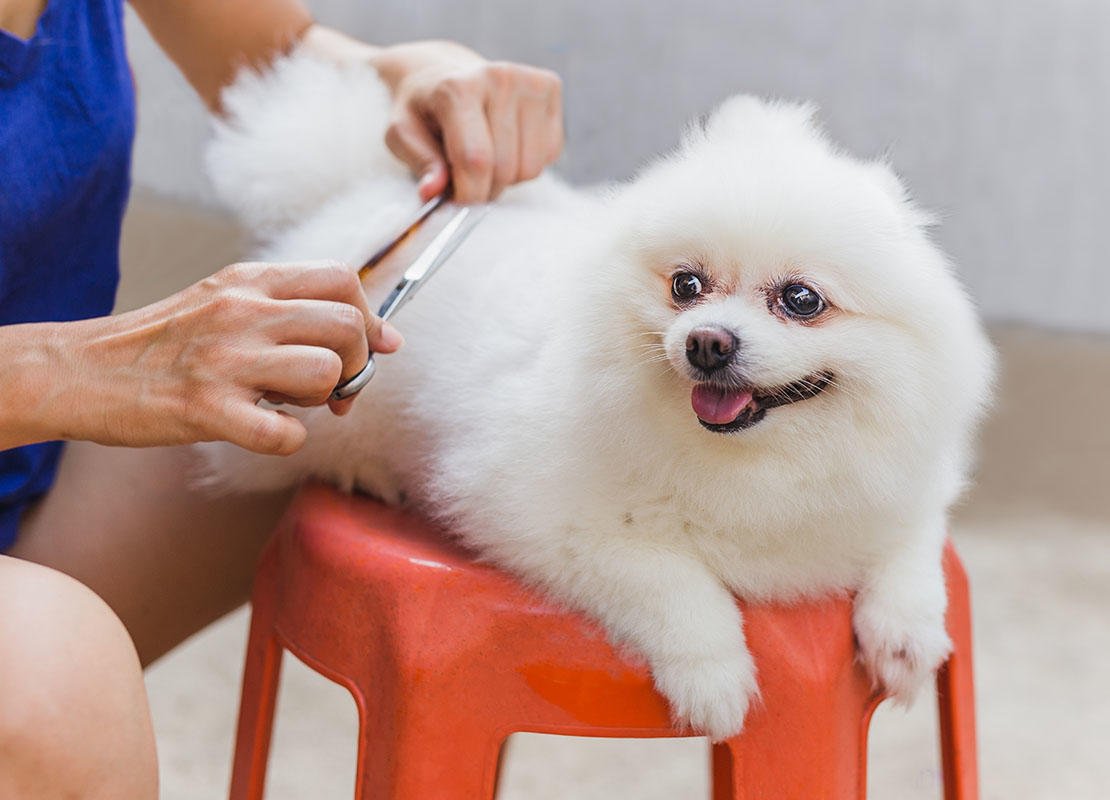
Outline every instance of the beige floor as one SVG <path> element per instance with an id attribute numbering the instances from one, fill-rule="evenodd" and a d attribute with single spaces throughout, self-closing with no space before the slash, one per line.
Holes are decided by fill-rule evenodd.
<path id="1" fill-rule="evenodd" d="M 978 485 L 956 519 L 953 532 L 973 578 L 984 798 L 1002 800 L 1095 800 L 1110 796 L 1110 504 L 1110 427 L 1103 418 L 1110 387 L 1110 340 L 999 327 L 994 332 L 1004 360 L 998 408 L 986 432 Z M 165 800 L 221 797 L 225 794 L 246 618 L 242 610 L 197 637 L 148 672 L 148 682 L 159 739 Z M 651 741 L 589 740 L 520 735 L 511 747 L 501 800 L 682 800 L 707 797 L 704 742 L 697 740 Z M 271 775 L 270 798 L 350 798 L 354 758 L 354 710 L 344 693 L 288 658 Z M 126 226 L 121 307 L 130 307 L 184 285 L 235 257 L 244 243 L 233 227 L 215 216 L 189 212 L 153 197 L 139 196 Z M 872 732 L 872 798 L 891 800 L 938 797 L 932 705 L 921 701 L 910 713 L 881 709 Z"/>

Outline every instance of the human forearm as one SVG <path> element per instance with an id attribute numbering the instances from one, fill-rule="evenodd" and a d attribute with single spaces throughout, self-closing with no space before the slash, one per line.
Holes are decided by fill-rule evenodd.
<path id="1" fill-rule="evenodd" d="M 57 371 L 58 326 L 57 322 L 0 326 L 0 438 L 0 450 L 58 438 L 48 417 L 51 387 Z"/>
<path id="2" fill-rule="evenodd" d="M 220 91 L 243 65 L 263 66 L 277 54 L 288 51 L 301 37 L 312 23 L 311 15 L 299 0 L 131 0 L 131 4 L 159 44 L 177 65 L 198 94 L 211 109 L 218 109 Z"/>
<path id="3" fill-rule="evenodd" d="M 295 46 L 301 51 L 310 53 L 321 58 L 339 63 L 354 63 L 363 62 L 372 64 L 382 51 L 381 47 L 365 43 L 336 30 L 313 22 L 305 31 Z"/>
<path id="4" fill-rule="evenodd" d="M 59 439 L 96 441 L 109 444 L 146 444 L 188 438 L 188 433 L 173 421 L 183 419 L 179 406 L 181 392 L 165 384 L 166 364 L 150 364 L 150 356 L 160 353 L 155 345 L 167 324 L 157 305 L 124 316 L 59 323 L 37 323 L 0 327 L 0 349 L 5 355 L 0 372 L 0 449 Z M 142 429 L 152 417 L 161 419 L 157 432 Z"/>

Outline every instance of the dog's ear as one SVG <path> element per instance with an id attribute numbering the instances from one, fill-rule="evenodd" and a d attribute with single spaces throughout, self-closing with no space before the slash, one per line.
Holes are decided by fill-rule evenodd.
<path id="1" fill-rule="evenodd" d="M 869 179 L 892 200 L 906 216 L 911 224 L 921 228 L 928 228 L 937 225 L 940 220 L 938 215 L 926 209 L 920 208 L 914 201 L 905 184 L 892 167 L 888 154 L 880 159 L 863 164 Z"/>
<path id="2" fill-rule="evenodd" d="M 763 99 L 750 95 L 736 95 L 724 101 L 710 114 L 701 118 L 696 125 L 687 130 L 685 141 L 688 146 L 700 141 L 719 142 L 730 142 L 775 139 L 806 140 L 827 144 L 823 131 L 815 121 L 817 107 L 814 103 Z"/>

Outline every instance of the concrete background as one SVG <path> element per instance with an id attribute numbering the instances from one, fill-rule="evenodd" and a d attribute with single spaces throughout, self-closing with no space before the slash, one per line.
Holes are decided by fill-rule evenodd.
<path id="1" fill-rule="evenodd" d="M 731 93 L 742 91 L 818 100 L 833 135 L 858 154 L 876 155 L 888 150 L 922 203 L 944 213 L 946 220 L 938 233 L 989 317 L 1061 328 L 1110 331 L 1110 269 L 1106 265 L 1104 234 L 1110 206 L 1110 8 L 1106 0 L 909 0 L 690 0 L 684 3 L 578 0 L 538 3 L 519 0 L 422 0 L 418 3 L 309 0 L 319 19 L 377 44 L 440 36 L 460 40 L 489 56 L 538 63 L 560 71 L 566 83 L 569 144 L 561 170 L 577 182 L 627 177 L 650 156 L 672 145 L 682 125 Z M 133 18 L 128 31 L 142 97 L 137 162 L 137 184 L 196 203 L 212 202 L 198 162 L 206 125 L 201 107 Z"/>

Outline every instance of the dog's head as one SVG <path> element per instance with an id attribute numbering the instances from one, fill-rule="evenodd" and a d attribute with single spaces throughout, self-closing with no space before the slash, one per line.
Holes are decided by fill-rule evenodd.
<path id="1" fill-rule="evenodd" d="M 610 321 L 620 326 L 620 359 L 635 372 L 656 410 L 681 427 L 750 442 L 774 440 L 782 448 L 812 448 L 820 442 L 839 448 L 863 443 L 860 436 L 930 437 L 938 419 L 952 420 L 940 427 L 965 435 L 984 400 L 991 373 L 991 355 L 972 308 L 943 255 L 928 239 L 929 218 L 909 201 L 902 184 L 886 163 L 855 160 L 834 147 L 812 120 L 813 108 L 738 97 L 724 103 L 708 121 L 689 132 L 677 152 L 650 167 L 615 197 L 617 242 L 610 255 L 613 301 L 607 304 Z"/>

